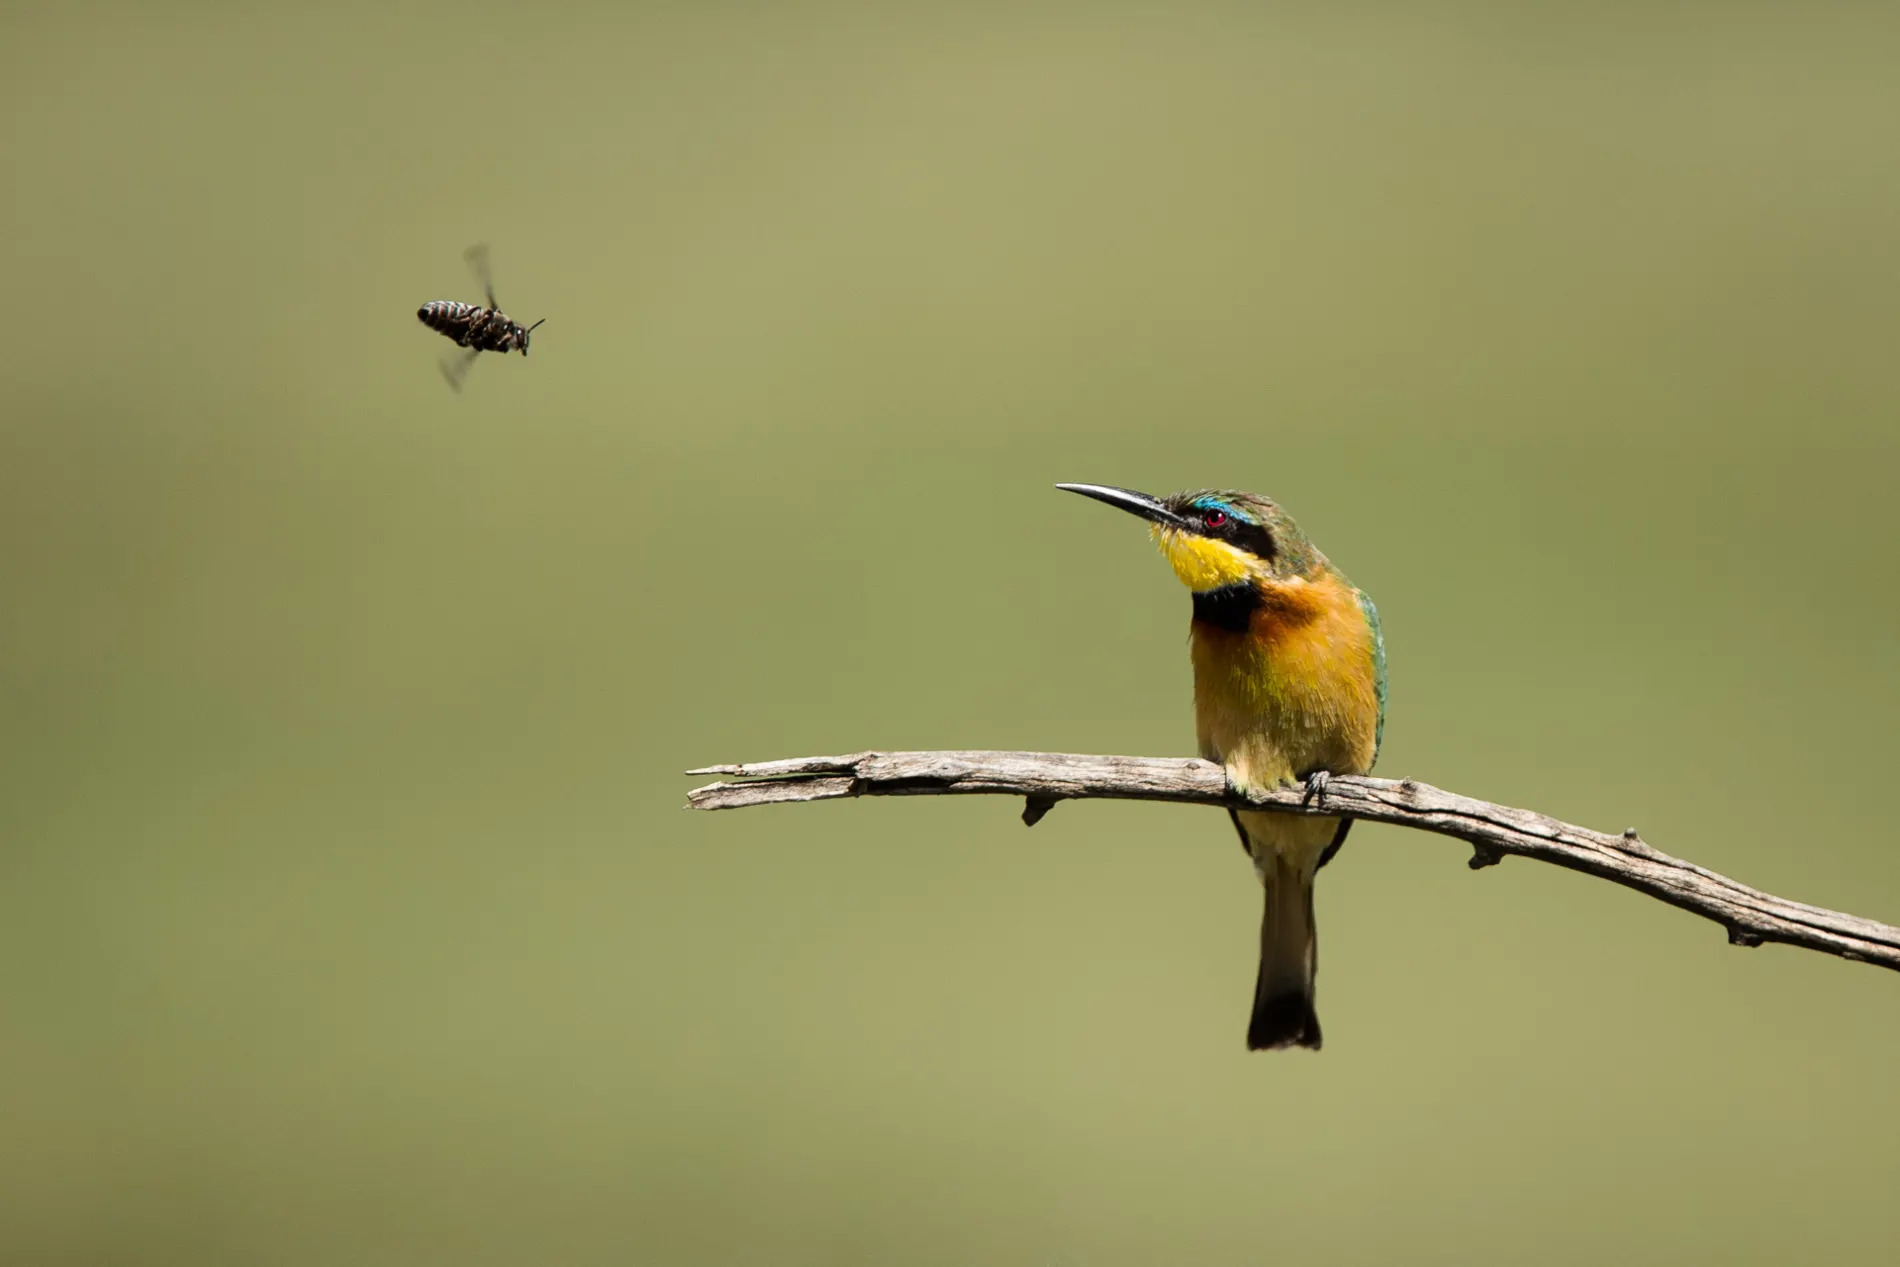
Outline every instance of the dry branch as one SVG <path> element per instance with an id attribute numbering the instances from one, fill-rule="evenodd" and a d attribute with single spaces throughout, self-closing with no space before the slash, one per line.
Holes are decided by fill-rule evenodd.
<path id="1" fill-rule="evenodd" d="M 1032 826 L 1058 801 L 1070 799 L 1134 799 L 1355 817 L 1450 836 L 1473 845 L 1472 868 L 1494 864 L 1507 854 L 1539 859 L 1609 880 L 1722 924 L 1734 944 L 1752 946 L 1772 940 L 1900 971 L 1900 928 L 1772 896 L 1645 845 L 1634 830 L 1610 836 L 1532 812 L 1480 801 L 1411 781 L 1335 775 L 1317 801 L 1299 787 L 1253 797 L 1230 790 L 1221 766 L 1201 760 L 995 751 L 874 752 L 711 767 L 688 771 L 688 775 L 726 775 L 740 781 L 712 783 L 689 792 L 689 808 L 709 810 L 876 795 L 1006 794 L 1025 797 L 1024 821 Z"/>

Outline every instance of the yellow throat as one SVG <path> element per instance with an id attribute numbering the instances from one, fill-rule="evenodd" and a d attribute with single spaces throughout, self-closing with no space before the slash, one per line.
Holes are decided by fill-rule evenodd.
<path id="1" fill-rule="evenodd" d="M 1208 592 L 1250 580 L 1254 573 L 1247 554 L 1224 541 L 1188 533 L 1159 523 L 1151 526 L 1151 535 L 1183 584 L 1194 592 Z"/>

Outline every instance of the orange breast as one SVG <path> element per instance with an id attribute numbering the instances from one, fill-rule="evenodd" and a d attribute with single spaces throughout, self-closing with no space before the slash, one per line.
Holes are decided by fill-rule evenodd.
<path id="1" fill-rule="evenodd" d="M 1196 623 L 1191 637 L 1198 735 L 1203 756 L 1223 762 L 1238 785 L 1264 788 L 1292 783 L 1314 769 L 1353 774 L 1368 772 L 1374 756 L 1379 710 L 1371 629 L 1349 582 L 1329 571 L 1312 580 L 1258 582 L 1263 601 L 1245 632 L 1232 632 Z"/>

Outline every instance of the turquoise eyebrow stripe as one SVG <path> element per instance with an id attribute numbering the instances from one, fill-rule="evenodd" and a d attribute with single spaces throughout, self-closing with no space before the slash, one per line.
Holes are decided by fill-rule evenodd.
<path id="1" fill-rule="evenodd" d="M 1189 504 L 1197 509 L 1208 510 L 1220 510 L 1235 518 L 1251 524 L 1258 523 L 1255 518 L 1235 505 L 1222 499 L 1208 498 L 1198 498 Z"/>

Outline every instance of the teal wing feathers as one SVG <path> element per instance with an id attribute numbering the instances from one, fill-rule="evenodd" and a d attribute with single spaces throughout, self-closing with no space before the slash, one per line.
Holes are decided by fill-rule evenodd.
<path id="1" fill-rule="evenodd" d="M 1375 764 L 1382 740 L 1387 698 L 1387 665 L 1379 614 L 1373 601 L 1362 591 L 1355 590 L 1359 603 L 1367 621 L 1372 637 L 1375 674 L 1375 685 L 1378 714 L 1375 730 L 1375 744 L 1373 758 Z"/>

